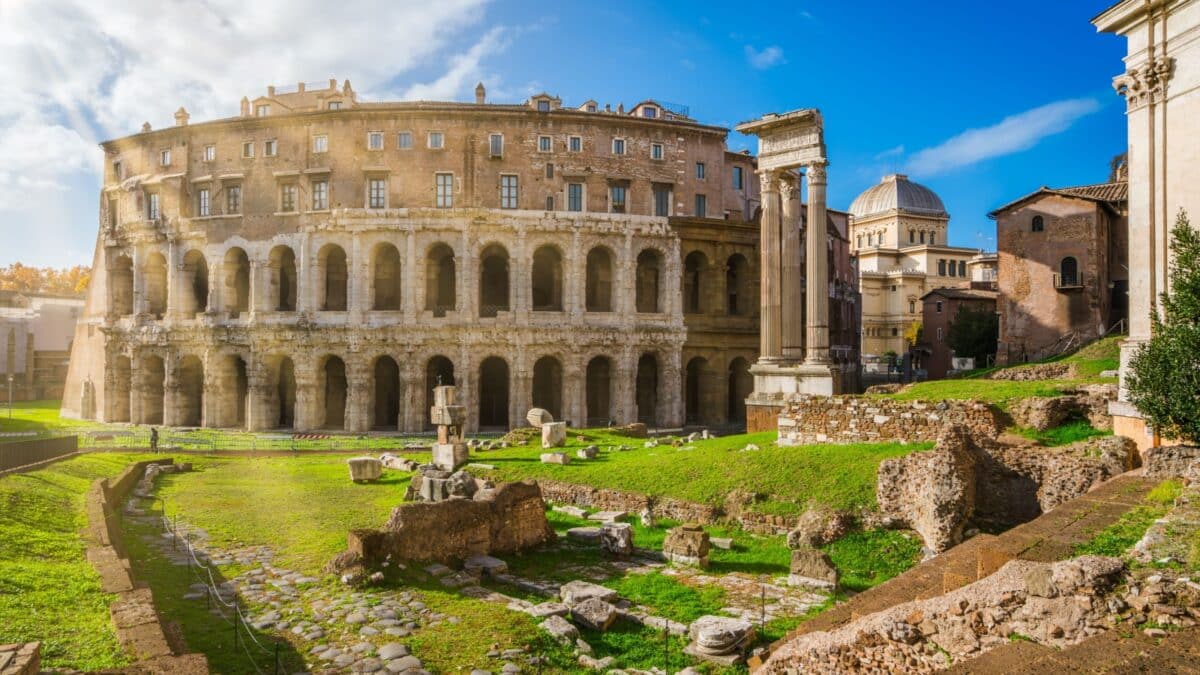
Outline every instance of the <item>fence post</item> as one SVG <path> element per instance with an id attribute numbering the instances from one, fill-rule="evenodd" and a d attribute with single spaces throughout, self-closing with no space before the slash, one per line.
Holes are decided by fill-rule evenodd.
<path id="1" fill-rule="evenodd" d="M 279 675 L 280 671 L 279 644 L 277 641 L 274 646 L 274 666 L 273 671 L 275 675 Z"/>

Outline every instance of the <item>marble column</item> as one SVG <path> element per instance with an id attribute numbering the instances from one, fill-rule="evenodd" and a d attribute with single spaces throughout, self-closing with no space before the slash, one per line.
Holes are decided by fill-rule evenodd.
<path id="1" fill-rule="evenodd" d="M 829 297 L 826 213 L 826 162 L 819 161 L 807 166 L 808 194 L 808 220 L 806 250 L 807 275 L 806 292 L 807 327 L 805 360 L 807 364 L 822 365 L 829 363 L 829 321 L 828 317 Z"/>
<path id="2" fill-rule="evenodd" d="M 760 362 L 775 362 L 781 357 L 781 321 L 780 266 L 779 256 L 781 207 L 778 174 L 772 170 L 764 170 L 760 172 L 762 208 L 760 230 L 761 271 L 760 306 Z"/>
<path id="3" fill-rule="evenodd" d="M 783 359 L 790 363 L 798 363 L 804 358 L 804 327 L 801 309 L 802 298 L 801 289 L 802 278 L 800 233 L 799 232 L 800 194 L 797 175 L 788 170 L 780 175 L 781 229 L 781 278 L 780 282 L 781 314 L 781 348 Z"/>

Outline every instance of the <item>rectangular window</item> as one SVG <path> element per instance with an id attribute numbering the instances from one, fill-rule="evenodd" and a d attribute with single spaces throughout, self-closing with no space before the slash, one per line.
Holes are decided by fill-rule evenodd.
<path id="1" fill-rule="evenodd" d="M 966 277 L 967 275 L 966 269 L 966 265 L 965 261 L 959 261 L 958 265 L 959 269 L 959 277 Z"/>
<path id="2" fill-rule="evenodd" d="M 588 104 L 586 108 L 588 113 L 593 113 L 597 112 L 597 105 L 595 104 Z"/>
<path id="3" fill-rule="evenodd" d="M 438 173 L 435 178 L 436 192 L 436 206 L 439 208 L 451 208 L 453 205 L 453 175 L 449 173 Z"/>
<path id="4" fill-rule="evenodd" d="M 939 342 L 943 340 L 943 327 L 938 326 L 940 327 L 937 327 L 937 339 Z"/>
<path id="5" fill-rule="evenodd" d="M 582 136 L 570 136 L 568 139 L 568 148 L 569 152 L 582 152 Z"/>
<path id="6" fill-rule="evenodd" d="M 695 211 L 694 215 L 697 217 L 706 217 L 706 195 L 702 194 L 695 194 Z"/>
<path id="7" fill-rule="evenodd" d="M 197 193 L 197 215 L 200 217 L 206 217 L 210 215 L 210 192 L 209 188 L 200 188 Z"/>
<path id="8" fill-rule="evenodd" d="M 502 175 L 500 181 L 501 203 L 501 208 L 508 209 L 516 209 L 518 201 L 518 177 L 515 175 Z"/>
<path id="9" fill-rule="evenodd" d="M 661 160 L 664 158 L 664 154 L 663 145 L 659 143 L 652 143 L 651 146 L 651 152 L 650 152 L 652 160 Z"/>
<path id="10" fill-rule="evenodd" d="M 539 100 L 537 103 L 537 110 L 540 112 L 550 112 L 550 102 L 546 100 Z"/>
<path id="11" fill-rule="evenodd" d="M 538 136 L 538 148 L 539 152 L 550 152 L 552 149 L 552 136 Z"/>
<path id="12" fill-rule="evenodd" d="M 273 157 L 277 155 L 277 142 L 275 139 L 271 139 L 264 142 L 264 156 L 269 157 Z"/>
<path id="13" fill-rule="evenodd" d="M 327 210 L 329 208 L 328 191 L 328 180 L 321 180 L 312 183 L 312 210 L 317 211 Z"/>
<path id="14" fill-rule="evenodd" d="M 256 106 L 255 111 L 256 116 L 261 117 L 267 117 L 270 113 L 270 106 L 265 104 L 261 104 Z"/>
<path id="15" fill-rule="evenodd" d="M 743 189 L 744 185 L 744 176 L 742 167 L 732 167 L 732 185 L 734 189 Z"/>
<path id="16" fill-rule="evenodd" d="M 241 185 L 231 185 L 226 188 L 226 214 L 236 214 L 240 213 L 241 205 Z"/>
<path id="17" fill-rule="evenodd" d="M 384 136 L 383 132 L 368 132 L 368 149 L 377 151 L 384 149 Z"/>
<path id="18" fill-rule="evenodd" d="M 952 277 L 957 276 L 957 267 L 955 261 L 949 261 L 949 266 L 948 275 Z"/>
<path id="19" fill-rule="evenodd" d="M 617 155 L 625 155 L 625 139 L 613 139 L 612 144 L 612 154 Z"/>
<path id="20" fill-rule="evenodd" d="M 341 110 L 341 102 L 337 101 L 331 101 L 327 103 L 327 110 Z"/>
<path id="21" fill-rule="evenodd" d="M 171 165 L 172 158 L 170 149 L 165 149 L 160 152 L 160 165 L 166 167 Z"/>
<path id="22" fill-rule="evenodd" d="M 113 170 L 113 174 L 116 180 L 120 181 L 124 179 L 123 170 L 123 165 L 121 161 L 114 161 L 112 164 Z"/>
<path id="23" fill-rule="evenodd" d="M 579 212 L 583 211 L 583 184 L 572 183 L 567 185 L 568 201 L 568 211 Z"/>
<path id="24" fill-rule="evenodd" d="M 253 141 L 247 141 L 242 144 L 242 158 L 254 158 L 254 145 Z"/>
<path id="25" fill-rule="evenodd" d="M 280 196 L 280 212 L 294 212 L 296 208 L 297 185 L 293 183 L 281 185 Z"/>
<path id="26" fill-rule="evenodd" d="M 625 213 L 626 207 L 627 188 L 623 186 L 612 186 L 610 190 L 611 200 L 611 212 L 616 213 Z"/>
<path id="27" fill-rule="evenodd" d="M 938 264 L 938 276 L 946 276 L 946 261 L 943 259 L 939 259 Z"/>
<path id="28" fill-rule="evenodd" d="M 323 153 L 327 151 L 327 135 L 317 135 L 313 137 L 313 153 Z"/>
<path id="29" fill-rule="evenodd" d="M 671 192 L 669 187 L 665 186 L 655 186 L 653 189 L 655 216 L 666 217 L 670 215 L 670 200 Z"/>
<path id="30" fill-rule="evenodd" d="M 706 169 L 705 164 L 701 162 L 697 162 L 695 166 L 696 178 L 699 180 L 705 180 Z"/>
<path id="31" fill-rule="evenodd" d="M 554 196 L 546 196 L 546 211 L 554 211 Z"/>
<path id="32" fill-rule="evenodd" d="M 489 153 L 491 157 L 503 157 L 503 136 L 500 134 L 491 134 L 489 138 Z"/>
<path id="33" fill-rule="evenodd" d="M 943 305 L 942 301 L 937 301 L 935 304 L 936 313 L 942 313 Z"/>
<path id="34" fill-rule="evenodd" d="M 374 209 L 381 209 L 386 208 L 387 184 L 387 180 L 383 178 L 371 178 L 369 182 L 368 207 Z"/>
<path id="35" fill-rule="evenodd" d="M 652 107 L 647 106 L 642 109 L 643 117 L 652 119 L 657 117 L 657 109 Z"/>
<path id="36" fill-rule="evenodd" d="M 206 145 L 204 148 L 204 161 L 209 162 L 215 161 L 216 150 L 215 145 Z"/>
<path id="37" fill-rule="evenodd" d="M 412 133 L 407 131 L 399 132 L 397 144 L 399 149 L 412 149 Z"/>
<path id="38" fill-rule="evenodd" d="M 157 220 L 160 216 L 158 193 L 149 193 L 147 196 L 147 218 L 151 220 Z"/>
<path id="39" fill-rule="evenodd" d="M 546 163 L 546 178 L 551 179 L 554 177 L 554 165 L 551 163 Z"/>
<path id="40" fill-rule="evenodd" d="M 433 149 L 444 149 L 444 132 L 429 132 L 428 137 L 428 148 Z"/>

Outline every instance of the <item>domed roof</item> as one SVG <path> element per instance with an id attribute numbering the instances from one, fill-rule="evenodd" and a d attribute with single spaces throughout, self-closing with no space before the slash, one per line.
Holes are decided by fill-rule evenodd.
<path id="1" fill-rule="evenodd" d="M 942 201 L 931 189 L 909 180 L 904 174 L 893 174 L 884 177 L 881 182 L 860 194 L 852 203 L 849 210 L 856 219 L 860 219 L 892 210 L 896 210 L 919 215 L 949 218 Z"/>

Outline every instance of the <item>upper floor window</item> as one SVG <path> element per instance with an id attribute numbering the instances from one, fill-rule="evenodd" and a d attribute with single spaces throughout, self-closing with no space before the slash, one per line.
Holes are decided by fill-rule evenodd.
<path id="1" fill-rule="evenodd" d="M 277 155 L 277 142 L 275 139 L 271 139 L 264 142 L 264 156 L 268 157 L 272 157 Z"/>
<path id="2" fill-rule="evenodd" d="M 435 175 L 436 198 L 436 206 L 439 208 L 451 208 L 453 205 L 453 175 L 449 173 L 439 173 Z"/>
<path id="3" fill-rule="evenodd" d="M 908 303 L 909 308 L 908 310 L 910 314 L 915 313 L 916 309 L 915 305 L 915 301 L 911 300 Z"/>
<path id="4" fill-rule="evenodd" d="M 935 307 L 936 313 L 942 313 L 943 305 L 942 301 L 938 301 L 935 303 Z"/>
<path id="5" fill-rule="evenodd" d="M 582 148 L 582 136 L 570 136 L 568 139 L 568 150 L 571 152 L 581 152 Z"/>
<path id="6" fill-rule="evenodd" d="M 341 102 L 337 101 L 331 101 L 327 103 L 327 110 L 341 110 Z"/>
<path id="7" fill-rule="evenodd" d="M 296 207 L 297 187 L 295 183 L 287 183 L 280 186 L 280 212 L 292 212 L 296 211 Z"/>
<path id="8" fill-rule="evenodd" d="M 206 187 L 207 188 L 202 188 L 197 191 L 197 215 L 200 217 L 206 217 L 210 215 L 210 189 Z"/>
<path id="9" fill-rule="evenodd" d="M 501 208 L 508 209 L 516 209 L 518 204 L 518 177 L 515 175 L 502 175 L 500 179 Z"/>
<path id="10" fill-rule="evenodd" d="M 215 161 L 216 157 L 216 146 L 211 144 L 204 147 L 204 161 L 209 162 Z"/>
<path id="11" fill-rule="evenodd" d="M 147 194 L 147 198 L 146 202 L 147 206 L 147 218 L 151 220 L 156 220 L 160 217 L 159 200 L 159 194 L 151 192 Z"/>
<path id="12" fill-rule="evenodd" d="M 597 112 L 597 105 L 595 104 L 588 104 L 586 107 L 586 111 L 590 113 L 594 113 Z"/>
<path id="13" fill-rule="evenodd" d="M 1039 215 L 1034 217 L 1031 222 L 1031 232 L 1040 232 L 1044 231 L 1044 221 L 1043 217 Z"/>
<path id="14" fill-rule="evenodd" d="M 583 185 L 578 183 L 572 183 L 567 185 L 568 211 L 579 212 L 583 210 Z"/>
<path id="15" fill-rule="evenodd" d="M 253 141 L 247 141 L 242 143 L 242 158 L 253 158 L 254 154 L 254 145 Z"/>
<path id="16" fill-rule="evenodd" d="M 225 188 L 226 198 L 226 214 L 238 214 L 241 210 L 241 185 L 230 185 Z"/>
<path id="17" fill-rule="evenodd" d="M 256 106 L 255 111 L 256 116 L 261 117 L 267 117 L 270 113 L 270 105 L 264 104 L 260 104 Z"/>
<path id="18" fill-rule="evenodd" d="M 398 133 L 397 145 L 399 149 L 412 149 L 412 132 L 404 131 Z"/>
<path id="19" fill-rule="evenodd" d="M 114 161 L 112 164 L 113 170 L 113 174 L 116 180 L 120 181 L 124 179 L 123 170 L 123 163 L 120 161 Z"/>
<path id="20" fill-rule="evenodd" d="M 958 263 L 959 277 L 967 277 L 966 266 L 966 261 L 959 261 Z"/>
<path id="21" fill-rule="evenodd" d="M 931 245 L 935 245 L 936 243 L 936 234 L 931 232 L 930 234 L 929 232 L 929 244 Z"/>
<path id="22" fill-rule="evenodd" d="M 554 164 L 547 162 L 545 170 L 545 177 L 548 179 L 552 179 L 554 176 Z"/>
<path id="23" fill-rule="evenodd" d="M 943 259 L 939 259 L 938 264 L 938 276 L 946 276 L 946 261 Z"/>
<path id="24" fill-rule="evenodd" d="M 648 118 L 656 118 L 658 111 L 656 107 L 646 106 L 642 110 L 643 117 Z"/>
<path id="25" fill-rule="evenodd" d="M 936 330 L 936 335 L 939 342 L 943 340 L 943 327 L 939 326 Z"/>
<path id="26" fill-rule="evenodd" d="M 171 165 L 172 160 L 171 149 L 165 149 L 160 152 L 160 165 L 165 167 Z"/>
<path id="27" fill-rule="evenodd" d="M 368 186 L 368 207 L 374 209 L 381 209 L 386 208 L 387 186 L 387 180 L 384 178 L 370 178 Z"/>
<path id="28" fill-rule="evenodd" d="M 695 172 L 697 180 L 701 180 L 705 179 L 706 171 L 705 164 L 701 162 L 697 162 L 695 166 Z"/>
<path id="29" fill-rule="evenodd" d="M 623 186 L 612 186 L 610 191 L 611 201 L 611 212 L 616 213 L 625 213 L 626 207 L 627 188 Z"/>
<path id="30" fill-rule="evenodd" d="M 444 132 L 429 132 L 427 140 L 428 142 L 428 148 L 433 149 L 444 149 Z"/>
<path id="31" fill-rule="evenodd" d="M 664 149 L 662 143 L 651 143 L 650 154 L 652 160 L 662 160 L 664 157 Z"/>
<path id="32" fill-rule="evenodd" d="M 368 132 L 368 150 L 384 150 L 384 136 L 383 132 Z"/>
<path id="33" fill-rule="evenodd" d="M 909 230 L 908 235 L 909 233 L 909 243 L 911 244 L 916 243 L 916 232 L 913 230 Z"/>
<path id="34" fill-rule="evenodd" d="M 617 155 L 625 155 L 625 140 L 617 138 L 612 140 L 612 154 Z"/>
<path id="35" fill-rule="evenodd" d="M 695 217 L 706 217 L 706 195 L 702 194 L 695 194 Z"/>
<path id="36" fill-rule="evenodd" d="M 538 148 L 539 152 L 550 152 L 552 149 L 552 136 L 538 136 Z"/>
<path id="37" fill-rule="evenodd" d="M 670 200 L 671 192 L 669 186 L 663 185 L 656 185 L 653 187 L 654 207 L 654 216 L 665 217 L 670 216 Z"/>
<path id="38" fill-rule="evenodd" d="M 736 166 L 732 168 L 732 187 L 735 189 L 744 189 L 744 171 L 742 167 Z"/>
<path id="39" fill-rule="evenodd" d="M 312 210 L 317 211 L 327 210 L 329 208 L 328 189 L 329 184 L 327 180 L 319 180 L 312 183 Z"/>
<path id="40" fill-rule="evenodd" d="M 1060 263 L 1060 285 L 1065 286 L 1072 286 L 1079 285 L 1078 263 L 1074 257 L 1064 257 Z"/>
<path id="41" fill-rule="evenodd" d="M 500 134 L 491 134 L 489 138 L 489 153 L 491 157 L 501 157 L 503 154 L 503 136 Z"/>
<path id="42" fill-rule="evenodd" d="M 550 112 L 550 101 L 542 99 L 537 101 L 537 110 L 540 112 Z"/>
<path id="43" fill-rule="evenodd" d="M 317 135 L 313 137 L 313 153 L 323 153 L 327 151 L 327 144 L 328 140 L 326 135 Z"/>
<path id="44" fill-rule="evenodd" d="M 919 235 L 920 241 L 922 244 L 926 243 L 926 234 L 923 230 Z"/>
<path id="45" fill-rule="evenodd" d="M 546 196 L 546 202 L 545 211 L 554 211 L 554 196 Z"/>

